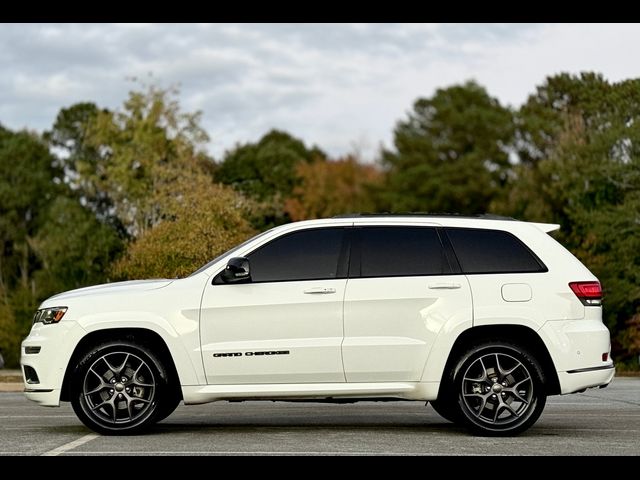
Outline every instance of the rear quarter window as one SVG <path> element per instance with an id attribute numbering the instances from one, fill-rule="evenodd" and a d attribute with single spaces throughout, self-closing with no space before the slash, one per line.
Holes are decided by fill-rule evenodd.
<path id="1" fill-rule="evenodd" d="M 525 244 L 512 234 L 508 232 L 497 230 L 456 228 L 445 228 L 446 233 L 452 245 L 463 272 L 469 274 L 492 273 L 515 273 L 546 272 L 547 268 L 539 259 Z"/>

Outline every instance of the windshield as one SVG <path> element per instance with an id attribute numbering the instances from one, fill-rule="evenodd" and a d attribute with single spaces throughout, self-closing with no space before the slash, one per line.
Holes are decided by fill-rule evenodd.
<path id="1" fill-rule="evenodd" d="M 198 274 L 204 271 L 224 257 L 229 255 L 239 250 L 251 242 L 257 239 L 262 237 L 271 232 L 273 228 L 250 238 L 238 245 L 216 257 L 212 260 L 188 276 L 193 276 Z"/>

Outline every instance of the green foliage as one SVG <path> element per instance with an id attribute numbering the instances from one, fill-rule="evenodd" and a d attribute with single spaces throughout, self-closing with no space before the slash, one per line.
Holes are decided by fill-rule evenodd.
<path id="1" fill-rule="evenodd" d="M 505 180 L 509 165 L 507 147 L 512 140 L 513 130 L 512 113 L 487 94 L 484 88 L 472 81 L 465 84 L 438 90 L 432 98 L 422 98 L 417 100 L 408 118 L 398 123 L 394 133 L 395 151 L 385 151 L 382 158 L 383 166 L 388 170 L 386 186 L 381 193 L 389 209 L 396 211 L 418 211 L 472 213 L 485 212 L 492 198 Z"/>
<path id="2" fill-rule="evenodd" d="M 105 282 L 105 273 L 113 260 L 123 248 L 123 241 L 113 228 L 100 222 L 93 213 L 81 205 L 74 197 L 57 197 L 50 206 L 47 219 L 39 230 L 32 243 L 34 250 L 41 262 L 43 268 L 35 274 L 42 295 L 49 295 L 73 288 Z"/>
<path id="3" fill-rule="evenodd" d="M 0 288 L 10 289 L 19 283 L 26 288 L 31 274 L 36 267 L 30 243 L 38 227 L 44 219 L 48 205 L 56 194 L 59 187 L 55 181 L 60 173 L 52 165 L 53 159 L 45 144 L 34 135 L 27 132 L 14 133 L 0 127 Z"/>
<path id="4" fill-rule="evenodd" d="M 43 138 L 60 154 L 56 156 L 56 163 L 64 170 L 66 183 L 76 195 L 80 197 L 84 205 L 91 209 L 101 221 L 107 222 L 123 232 L 124 228 L 113 213 L 113 203 L 108 192 L 93 180 L 96 175 L 103 175 L 103 159 L 98 147 L 91 143 L 90 138 L 99 115 L 110 115 L 108 110 L 100 110 L 94 103 L 76 103 L 68 108 L 61 109 L 57 116 L 52 129 L 43 134 Z"/>
<path id="5" fill-rule="evenodd" d="M 112 272 L 118 279 L 185 276 L 254 231 L 246 218 L 253 206 L 233 190 L 214 185 L 211 180 L 212 161 L 200 151 L 208 138 L 199 125 L 199 114 L 182 113 L 178 104 L 172 97 L 175 92 L 151 88 L 145 93 L 133 92 L 125 104 L 123 113 L 104 112 L 98 115 L 94 127 L 90 129 L 90 142 L 104 152 L 101 157 L 102 173 L 86 175 L 95 183 L 108 192 L 118 217 L 134 238 L 122 258 L 113 265 Z"/>
<path id="6" fill-rule="evenodd" d="M 220 254 L 243 241 L 256 233 L 246 218 L 251 214 L 252 204 L 239 194 L 227 187 L 213 184 L 210 179 L 203 175 L 179 179 L 171 190 L 166 190 L 161 198 L 161 207 L 165 214 L 165 219 L 147 232 L 130 245 L 126 253 L 113 267 L 114 276 L 122 279 L 165 278 L 173 278 L 186 276 Z"/>
<path id="7" fill-rule="evenodd" d="M 157 207 L 155 193 L 176 176 L 176 172 L 197 170 L 210 161 L 202 151 L 204 144 L 209 138 L 199 125 L 200 113 L 189 114 L 181 112 L 178 102 L 173 97 L 176 91 L 151 88 L 144 92 L 131 92 L 121 111 L 113 112 L 104 110 L 97 113 L 87 127 L 85 143 L 90 150 L 99 152 L 98 161 L 82 162 L 78 165 L 77 172 L 83 184 L 90 185 L 91 192 L 105 192 L 120 222 L 132 236 L 137 237 L 161 221 L 162 217 Z"/>
<path id="8" fill-rule="evenodd" d="M 15 366 L 19 355 L 19 343 L 29 330 L 34 311 L 43 299 L 57 292 L 104 281 L 104 272 L 121 246 L 121 241 L 111 227 L 102 224 L 93 213 L 81 206 L 77 198 L 62 181 L 63 164 L 50 153 L 45 142 L 33 134 L 26 132 L 11 132 L 0 127 L 0 344 L 9 366 Z"/>
<path id="9" fill-rule="evenodd" d="M 215 173 L 216 180 L 224 184 L 230 185 L 247 196 L 258 201 L 278 201 L 289 196 L 292 192 L 297 183 L 296 167 L 300 164 L 326 158 L 325 154 L 317 148 L 307 149 L 303 142 L 282 131 L 272 130 L 261 138 L 258 143 L 251 143 L 238 146 L 231 151 L 227 152 L 223 161 Z"/>
<path id="10" fill-rule="evenodd" d="M 19 356 L 19 346 L 21 338 L 26 334 L 30 325 L 33 312 L 39 300 L 39 286 L 33 276 L 41 267 L 40 262 L 33 248 L 34 239 L 40 227 L 46 220 L 49 204 L 60 191 L 60 171 L 53 166 L 53 158 L 46 146 L 36 135 L 26 132 L 12 132 L 0 127 L 0 332 L 0 346 L 8 366 L 15 366 Z"/>

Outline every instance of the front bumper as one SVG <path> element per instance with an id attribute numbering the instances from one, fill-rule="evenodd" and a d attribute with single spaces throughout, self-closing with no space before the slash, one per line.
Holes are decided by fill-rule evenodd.
<path id="1" fill-rule="evenodd" d="M 584 319 L 582 320 L 552 321 L 546 322 L 539 332 L 548 349 L 557 371 L 562 394 L 574 393 L 588 388 L 605 386 L 611 382 L 615 373 L 613 362 L 610 356 L 610 333 L 600 319 Z M 607 354 L 606 360 L 602 360 L 605 353 Z"/>
<path id="2" fill-rule="evenodd" d="M 59 389 L 55 390 L 39 390 L 25 389 L 24 394 L 26 398 L 37 403 L 42 406 L 57 407 L 60 405 L 60 396 L 61 392 Z"/>
<path id="3" fill-rule="evenodd" d="M 33 326 L 27 338 L 21 344 L 21 362 L 26 398 L 45 406 L 59 406 L 62 386 L 66 369 L 75 347 L 86 332 L 74 321 L 63 321 L 59 323 L 47 325 L 37 324 Z M 31 367 L 32 371 L 24 367 Z M 26 353 L 35 351 L 39 353 Z"/>

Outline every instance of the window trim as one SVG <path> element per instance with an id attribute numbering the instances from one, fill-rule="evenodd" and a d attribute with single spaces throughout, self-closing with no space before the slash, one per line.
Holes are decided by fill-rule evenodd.
<path id="1" fill-rule="evenodd" d="M 342 229 L 342 241 L 339 252 L 336 270 L 336 276 L 327 278 L 325 277 L 314 278 L 259 281 L 249 280 L 251 281 L 233 284 L 234 285 L 268 284 L 294 282 L 320 281 L 337 280 L 343 280 L 348 278 L 351 233 L 352 228 L 351 225 L 328 225 L 319 227 L 299 229 L 287 232 L 268 241 L 247 253 L 243 256 L 248 259 L 251 267 L 251 255 L 274 242 L 295 234 L 312 231 L 331 229 Z M 232 285 L 225 283 L 221 283 L 218 285 Z M 222 272 L 215 276 L 218 277 Z"/>
<path id="2" fill-rule="evenodd" d="M 383 224 L 377 225 L 355 225 L 353 228 L 354 232 L 352 237 L 351 256 L 351 260 L 349 270 L 349 279 L 395 278 L 428 277 L 459 275 L 455 272 L 456 268 L 452 263 L 444 243 L 443 238 L 439 231 L 441 227 L 433 225 L 423 225 Z M 427 274 L 423 273 L 419 274 L 406 274 L 380 275 L 362 276 L 362 233 L 363 229 L 381 229 L 379 228 L 405 229 L 409 228 L 428 229 L 434 229 L 441 246 L 443 254 L 449 268 L 449 272 Z M 457 258 L 453 257 L 457 261 Z"/>
<path id="3" fill-rule="evenodd" d="M 462 268 L 453 248 L 453 246 L 443 227 L 437 227 L 436 229 L 445 254 L 445 256 L 449 264 L 450 269 L 453 275 L 463 274 Z"/>
<path id="4" fill-rule="evenodd" d="M 451 250 L 460 268 L 460 272 L 464 275 L 485 275 L 508 274 L 520 274 L 543 273 L 549 272 L 548 268 L 529 246 L 514 234 L 506 230 L 491 228 L 459 227 L 450 227 L 442 227 L 442 234 L 447 240 L 451 247 Z M 519 270 L 497 271 L 469 272 L 465 272 L 462 263 L 459 259 L 452 241 L 451 240 L 448 235 L 448 230 L 458 230 L 492 232 L 499 232 L 511 237 L 527 251 L 538 264 L 539 269 L 535 270 Z"/>

